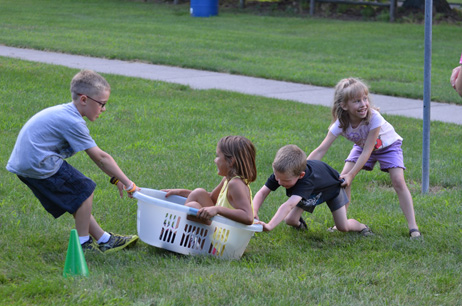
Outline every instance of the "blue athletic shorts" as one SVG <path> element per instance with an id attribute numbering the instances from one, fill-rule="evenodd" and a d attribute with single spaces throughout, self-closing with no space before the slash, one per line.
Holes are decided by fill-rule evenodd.
<path id="1" fill-rule="evenodd" d="M 85 176 L 65 161 L 64 161 L 57 173 L 50 177 L 45 179 L 26 178 L 18 175 L 19 179 L 27 185 L 38 199 L 46 210 L 56 218 L 67 212 L 74 214 L 86 199 L 90 197 L 94 191 L 96 184 L 95 182 Z"/>

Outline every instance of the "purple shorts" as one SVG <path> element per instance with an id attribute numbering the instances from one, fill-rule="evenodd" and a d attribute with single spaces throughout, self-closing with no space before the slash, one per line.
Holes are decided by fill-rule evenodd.
<path id="1" fill-rule="evenodd" d="M 404 165 L 402 149 L 401 150 L 402 141 L 398 140 L 389 146 L 372 152 L 370 157 L 362 169 L 370 171 L 374 168 L 376 162 L 378 161 L 380 165 L 380 169 L 385 172 L 388 172 L 388 169 L 393 168 L 399 168 L 406 169 Z M 350 153 L 345 162 L 352 162 L 356 163 L 363 149 L 355 144 L 350 152 Z"/>

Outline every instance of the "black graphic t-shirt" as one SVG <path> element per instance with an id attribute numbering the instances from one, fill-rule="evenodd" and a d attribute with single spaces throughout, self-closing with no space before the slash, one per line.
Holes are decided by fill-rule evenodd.
<path id="1" fill-rule="evenodd" d="M 298 180 L 294 186 L 286 190 L 286 194 L 289 198 L 293 195 L 297 195 L 302 197 L 301 203 L 306 203 L 312 205 L 313 200 L 316 206 L 335 197 L 339 194 L 340 188 L 339 173 L 327 164 L 321 161 L 315 160 L 307 160 L 307 164 L 304 177 Z M 274 172 L 268 179 L 265 184 L 272 192 L 281 187 L 275 178 Z"/>

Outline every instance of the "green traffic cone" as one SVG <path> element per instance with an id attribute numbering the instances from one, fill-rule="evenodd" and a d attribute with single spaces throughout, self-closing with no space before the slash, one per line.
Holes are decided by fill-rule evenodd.
<path id="1" fill-rule="evenodd" d="M 85 259 L 81 245 L 79 241 L 77 230 L 73 229 L 70 234 L 70 236 L 66 258 L 63 274 L 64 277 L 71 276 L 75 276 L 79 275 L 88 276 L 89 274 L 88 268 Z"/>

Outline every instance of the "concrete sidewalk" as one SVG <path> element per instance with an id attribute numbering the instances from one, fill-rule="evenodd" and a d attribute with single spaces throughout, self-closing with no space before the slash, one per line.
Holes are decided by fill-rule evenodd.
<path id="1" fill-rule="evenodd" d="M 187 85 L 195 89 L 217 89 L 299 102 L 309 104 L 323 105 L 330 107 L 332 102 L 334 92 L 333 88 L 329 88 L 279 81 L 221 73 L 165 66 L 105 59 L 66 54 L 8 47 L 0 45 L 0 56 L 8 57 L 80 69 L 91 69 L 101 73 L 129 76 L 180 84 Z M 423 104 L 422 100 L 386 96 L 373 94 L 372 99 L 374 104 L 380 108 L 381 113 L 423 119 Z M 431 120 L 458 124 L 462 126 L 462 106 L 431 102 Z"/>

